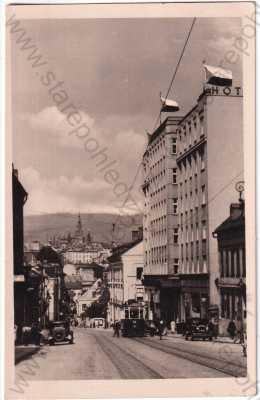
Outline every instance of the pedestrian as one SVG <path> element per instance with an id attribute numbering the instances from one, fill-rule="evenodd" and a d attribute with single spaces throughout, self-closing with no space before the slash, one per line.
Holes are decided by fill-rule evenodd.
<path id="1" fill-rule="evenodd" d="M 23 326 L 22 329 L 22 343 L 26 346 L 28 346 L 30 342 L 30 339 L 31 327 L 27 325 L 28 326 Z"/>
<path id="2" fill-rule="evenodd" d="M 32 324 L 31 333 L 31 337 L 32 343 L 36 345 L 36 346 L 40 346 L 40 342 L 41 338 L 40 330 L 37 322 L 35 322 Z"/>
<path id="3" fill-rule="evenodd" d="M 164 331 L 164 321 L 161 319 L 159 322 L 159 334 L 160 340 L 162 340 L 162 336 Z"/>
<path id="4" fill-rule="evenodd" d="M 236 326 L 232 318 L 231 321 L 230 321 L 228 326 L 227 331 L 229 334 L 231 339 L 233 340 L 235 336 L 237 328 L 236 330 Z"/>
<path id="5" fill-rule="evenodd" d="M 170 324 L 171 328 L 171 333 L 174 334 L 176 333 L 176 323 L 173 319 L 173 322 L 172 320 Z"/>
<path id="6" fill-rule="evenodd" d="M 120 325 L 119 321 L 115 321 L 113 325 L 114 332 L 113 337 L 117 337 L 119 338 L 120 336 L 120 332 L 119 334 L 120 329 Z"/>

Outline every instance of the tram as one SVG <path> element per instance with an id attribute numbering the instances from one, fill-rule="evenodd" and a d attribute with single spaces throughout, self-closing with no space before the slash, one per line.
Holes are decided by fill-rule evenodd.
<path id="1" fill-rule="evenodd" d="M 143 337 L 145 334 L 145 329 L 146 327 L 145 320 L 147 316 L 147 307 L 139 303 L 132 303 L 131 305 L 127 304 L 124 305 L 122 311 L 121 326 L 121 330 L 122 336 L 127 337 Z"/>

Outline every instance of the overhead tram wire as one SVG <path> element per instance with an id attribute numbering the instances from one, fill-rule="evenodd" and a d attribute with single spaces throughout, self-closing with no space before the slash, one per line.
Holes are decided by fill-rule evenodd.
<path id="1" fill-rule="evenodd" d="M 182 50 L 177 64 L 172 77 L 166 94 L 165 99 L 166 100 L 169 94 L 173 84 L 180 65 L 186 48 L 192 32 L 194 25 L 196 21 L 196 17 L 194 17 L 190 28 L 186 39 Z M 124 207 L 127 202 L 129 198 L 130 193 L 134 185 L 140 170 L 142 164 L 142 160 L 138 165 L 137 170 L 132 183 L 128 191 L 127 196 L 121 207 L 122 208 Z M 160 118 L 161 112 L 159 112 L 159 114 L 156 120 L 153 130 L 154 131 Z M 119 217 L 120 219 L 120 214 L 117 218 L 117 221 Z"/>
<path id="2" fill-rule="evenodd" d="M 190 37 L 194 26 L 196 21 L 196 17 L 194 17 L 190 28 L 186 39 L 181 53 L 177 64 L 175 69 L 166 94 L 165 99 L 165 100 L 167 99 L 172 87 L 174 81 L 179 68 L 181 62 L 186 48 Z M 160 110 L 158 117 L 156 119 L 153 130 L 154 131 L 160 118 L 161 112 Z"/>

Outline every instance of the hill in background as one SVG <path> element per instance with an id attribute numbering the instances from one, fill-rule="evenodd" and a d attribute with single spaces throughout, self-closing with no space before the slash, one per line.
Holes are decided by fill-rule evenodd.
<path id="1" fill-rule="evenodd" d="M 95 241 L 110 245 L 112 241 L 119 243 L 123 243 L 131 241 L 131 237 L 132 231 L 138 229 L 138 227 L 142 226 L 142 215 L 134 215 L 130 216 L 126 215 L 122 216 L 115 214 L 81 214 L 81 219 L 84 232 L 86 234 L 89 230 L 92 236 L 92 240 Z M 43 243 L 46 243 L 51 237 L 61 235 L 68 235 L 68 233 L 74 234 L 78 218 L 78 214 L 61 213 L 57 214 L 49 214 L 29 216 L 24 216 L 24 227 L 25 243 L 34 240 L 38 240 Z"/>

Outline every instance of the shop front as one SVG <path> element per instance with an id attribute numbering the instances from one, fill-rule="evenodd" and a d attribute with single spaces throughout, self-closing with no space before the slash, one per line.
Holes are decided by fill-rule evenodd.
<path id="1" fill-rule="evenodd" d="M 181 317 L 181 321 L 187 322 L 186 321 L 191 318 L 195 318 L 208 319 L 209 294 L 208 279 L 208 275 L 203 273 L 203 276 L 182 276 L 180 285 L 180 289 L 181 295 L 180 294 L 181 304 L 180 311 Z"/>

